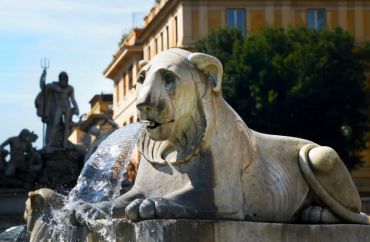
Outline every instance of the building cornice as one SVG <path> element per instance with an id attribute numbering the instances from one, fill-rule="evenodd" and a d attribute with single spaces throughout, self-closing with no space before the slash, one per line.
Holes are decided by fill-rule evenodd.
<path id="1" fill-rule="evenodd" d="M 165 3 L 154 16 L 151 17 L 151 19 L 145 26 L 142 30 L 141 35 L 141 40 L 145 43 L 150 36 L 152 36 L 152 35 L 158 27 L 159 26 L 165 22 L 171 12 L 178 7 L 181 1 L 182 0 L 169 0 L 165 2 Z M 145 17 L 148 18 L 148 17 L 149 16 Z"/>
<path id="2" fill-rule="evenodd" d="M 164 22 L 168 16 L 179 4 L 182 0 L 168 0 L 166 1 L 162 0 L 161 2 L 154 6 L 150 12 L 145 18 L 146 24 L 143 29 L 135 29 L 131 31 L 129 35 L 122 43 L 119 48 L 113 56 L 113 59 L 103 72 L 103 75 L 107 78 L 114 80 L 114 78 L 117 73 L 123 65 L 124 62 L 134 54 L 143 54 L 143 43 L 152 35 L 154 30 L 158 27 L 158 25 Z"/>
<path id="3" fill-rule="evenodd" d="M 142 45 L 135 45 L 133 46 L 125 46 L 116 58 L 115 57 L 112 61 L 106 68 L 103 72 L 103 75 L 107 78 L 114 80 L 114 77 L 120 69 L 121 66 L 125 64 L 123 63 L 133 55 L 136 54 L 142 54 L 143 49 Z"/>
<path id="4" fill-rule="evenodd" d="M 142 29 L 138 28 L 134 28 L 125 39 L 123 39 L 119 46 L 119 49 L 114 53 L 112 61 L 108 65 L 103 72 L 103 75 L 108 78 L 113 79 L 115 74 L 117 73 L 117 66 L 118 68 L 122 65 L 122 61 L 123 61 L 134 53 L 141 52 L 142 52 L 142 43 L 140 37 L 140 36 Z"/>

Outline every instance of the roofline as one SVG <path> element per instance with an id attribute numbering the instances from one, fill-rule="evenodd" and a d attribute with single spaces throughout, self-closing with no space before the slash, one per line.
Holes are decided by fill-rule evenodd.
<path id="1" fill-rule="evenodd" d="M 125 46 L 124 50 L 122 51 L 118 57 L 114 58 L 111 62 L 106 68 L 103 72 L 104 77 L 111 79 L 114 81 L 114 76 L 116 73 L 117 66 L 121 63 L 132 54 L 135 53 L 142 53 L 143 47 L 142 45 L 136 45 L 134 46 Z"/>
<path id="2" fill-rule="evenodd" d="M 152 26 L 158 26 L 159 22 L 160 24 L 165 18 L 169 16 L 166 14 L 175 8 L 180 4 L 181 0 L 170 0 L 165 3 L 165 4 L 158 12 L 153 18 L 142 30 L 141 35 L 140 33 L 141 39 L 144 43 L 145 42 L 147 37 L 153 32 L 149 31 L 154 27 Z M 148 16 L 144 17 L 147 18 Z"/>
<path id="3" fill-rule="evenodd" d="M 103 93 L 99 94 L 96 94 L 91 98 L 89 102 L 90 104 L 95 103 L 97 99 L 101 99 L 101 101 L 106 101 L 108 102 L 113 101 L 113 94 L 111 93 Z"/>
<path id="4" fill-rule="evenodd" d="M 181 0 L 169 0 L 164 4 L 149 23 L 141 29 L 135 29 L 130 32 L 128 38 L 134 34 L 138 34 L 137 39 L 138 37 L 138 43 L 130 46 L 124 41 L 116 53 L 113 57 L 113 59 L 108 66 L 104 69 L 103 73 L 104 77 L 108 78 L 114 81 L 114 76 L 117 72 L 115 71 L 120 63 L 121 63 L 129 56 L 134 53 L 139 53 L 143 54 L 143 44 L 146 40 L 151 33 L 152 35 L 151 29 L 153 29 L 153 26 L 156 26 L 164 20 L 168 15 L 166 14 L 175 8 L 180 4 Z M 149 13 L 145 18 L 149 17 Z M 135 32 L 139 30 L 141 32 Z"/>

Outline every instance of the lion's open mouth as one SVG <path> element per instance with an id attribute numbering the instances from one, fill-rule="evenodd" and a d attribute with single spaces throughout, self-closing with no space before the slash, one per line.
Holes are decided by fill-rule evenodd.
<path id="1" fill-rule="evenodd" d="M 167 122 L 159 123 L 155 121 L 151 120 L 144 120 L 140 121 L 143 122 L 148 123 L 147 128 L 152 129 L 154 129 L 161 125 L 173 122 L 175 120 L 171 120 Z"/>

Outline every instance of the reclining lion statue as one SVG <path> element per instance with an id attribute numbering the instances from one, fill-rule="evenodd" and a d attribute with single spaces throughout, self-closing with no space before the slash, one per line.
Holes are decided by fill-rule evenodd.
<path id="1" fill-rule="evenodd" d="M 158 54 L 149 62 L 141 61 L 137 84 L 137 102 L 138 118 L 151 122 L 137 145 L 142 155 L 136 180 L 133 188 L 113 201 L 100 204 L 103 209 L 113 205 L 113 216 L 137 220 L 159 218 L 218 218 L 270 222 L 288 222 L 333 223 L 342 221 L 356 223 L 369 223 L 369 217 L 361 212 L 361 201 L 359 195 L 347 169 L 335 151 L 328 147 L 319 146 L 310 141 L 297 138 L 262 134 L 249 129 L 236 112 L 226 103 L 221 94 L 221 86 L 223 67 L 218 58 L 200 53 L 193 53 L 180 49 L 171 49 Z"/>
<path id="2" fill-rule="evenodd" d="M 157 218 L 226 219 L 271 222 L 333 223 L 344 222 L 369 224 L 369 217 L 361 212 L 361 200 L 348 171 L 336 152 L 331 148 L 318 145 L 310 141 L 297 138 L 262 134 L 249 129 L 235 111 L 226 103 L 221 94 L 221 85 L 223 69 L 219 60 L 215 57 L 200 53 L 193 53 L 180 49 L 171 49 L 158 54 L 150 62 L 140 61 L 137 88 L 137 106 L 139 119 L 149 123 L 137 145 L 142 156 L 133 188 L 112 201 L 97 203 L 98 211 L 112 212 L 113 217 L 124 217 L 134 221 Z M 79 214 L 75 213 L 77 222 L 84 223 Z"/>

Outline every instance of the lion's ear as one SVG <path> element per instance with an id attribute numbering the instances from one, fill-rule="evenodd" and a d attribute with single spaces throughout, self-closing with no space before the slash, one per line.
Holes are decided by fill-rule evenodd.
<path id="1" fill-rule="evenodd" d="M 149 61 L 144 60 L 140 60 L 139 63 L 139 69 L 143 69 L 141 68 L 146 65 L 148 62 Z"/>
<path id="2" fill-rule="evenodd" d="M 29 192 L 28 194 L 30 201 L 30 206 L 32 210 L 36 210 L 40 209 L 44 207 L 44 199 L 40 194 L 33 192 Z"/>
<path id="3" fill-rule="evenodd" d="M 193 53 L 188 56 L 188 60 L 193 64 L 200 70 L 207 75 L 208 78 L 211 82 L 213 92 L 218 95 L 221 91 L 221 85 L 223 72 L 223 68 L 221 63 L 216 57 L 212 56 L 202 53 Z"/>

